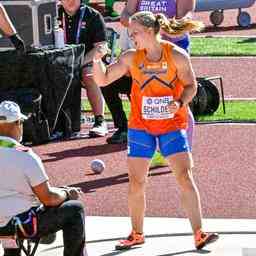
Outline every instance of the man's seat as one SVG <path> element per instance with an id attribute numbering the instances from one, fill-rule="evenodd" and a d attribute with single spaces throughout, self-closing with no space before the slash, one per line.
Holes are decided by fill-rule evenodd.
<path id="1" fill-rule="evenodd" d="M 40 238 L 35 238 L 31 239 L 25 238 L 21 238 L 14 235 L 1 235 L 0 233 L 0 240 L 14 240 L 16 243 L 18 248 L 25 253 L 26 256 L 34 256 L 38 247 L 40 240 Z"/>

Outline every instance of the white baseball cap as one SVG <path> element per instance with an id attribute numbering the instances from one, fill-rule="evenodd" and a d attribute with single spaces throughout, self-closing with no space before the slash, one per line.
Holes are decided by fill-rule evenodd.
<path id="1" fill-rule="evenodd" d="M 29 118 L 26 115 L 22 114 L 19 106 L 17 103 L 10 101 L 4 101 L 0 103 L 0 123 L 9 123 L 14 122 L 18 120 L 25 120 Z"/>

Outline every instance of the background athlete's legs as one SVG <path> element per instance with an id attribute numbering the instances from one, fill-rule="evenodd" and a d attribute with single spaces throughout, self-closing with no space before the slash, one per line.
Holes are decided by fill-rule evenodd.
<path id="1" fill-rule="evenodd" d="M 191 152 L 192 151 L 193 139 L 193 134 L 195 122 L 193 114 L 189 107 L 188 108 L 188 126 L 187 131 L 188 141 L 190 148 Z"/>
<path id="2" fill-rule="evenodd" d="M 191 112 L 189 105 L 188 108 L 188 127 L 187 132 L 188 136 L 188 140 L 190 148 L 190 150 L 192 150 L 193 134 L 194 127 L 195 123 L 194 118 L 192 111 Z M 174 43 L 183 49 L 189 54 L 190 54 L 190 39 L 186 37 L 180 40 Z"/>
<path id="3" fill-rule="evenodd" d="M 91 71 L 91 67 L 88 67 L 83 69 L 82 78 L 82 86 L 86 89 L 88 100 L 92 108 L 93 113 L 95 117 L 95 121 L 93 126 L 90 130 L 89 132 L 89 136 L 94 137 L 100 136 L 104 136 L 108 133 L 107 124 L 104 119 L 104 99 L 100 89 L 94 81 L 92 77 Z"/>
<path id="4" fill-rule="evenodd" d="M 108 143 L 112 144 L 126 143 L 127 141 L 127 137 L 128 123 L 127 119 L 126 114 L 123 107 L 122 100 L 119 94 L 122 93 L 122 94 L 126 94 L 128 98 L 129 98 L 131 90 L 131 86 L 132 82 L 131 78 L 126 76 L 122 77 L 116 81 L 105 87 L 101 87 L 101 90 L 104 97 L 106 103 L 112 116 L 115 128 L 117 128 L 117 131 L 109 138 L 107 140 Z"/>

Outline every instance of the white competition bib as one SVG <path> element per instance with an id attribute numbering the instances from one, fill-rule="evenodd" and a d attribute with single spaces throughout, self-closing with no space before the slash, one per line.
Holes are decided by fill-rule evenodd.
<path id="1" fill-rule="evenodd" d="M 142 103 L 142 117 L 145 119 L 154 119 L 159 120 L 173 118 L 175 114 L 171 114 L 169 110 L 168 106 L 173 99 L 173 97 L 171 96 L 153 97 L 149 97 L 143 96 Z"/>

